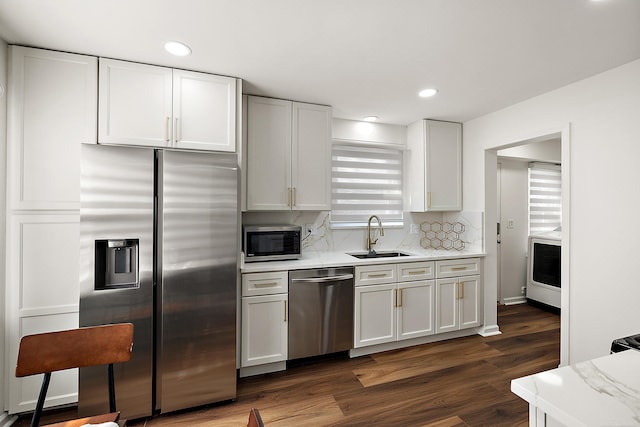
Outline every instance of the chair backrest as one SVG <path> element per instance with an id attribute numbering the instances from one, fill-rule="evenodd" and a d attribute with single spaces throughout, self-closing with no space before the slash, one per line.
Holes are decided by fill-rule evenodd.
<path id="1" fill-rule="evenodd" d="M 252 408 L 250 411 L 248 420 L 247 427 L 264 427 L 264 424 L 262 420 L 258 409 Z"/>
<path id="2" fill-rule="evenodd" d="M 110 412 L 115 413 L 116 407 L 113 364 L 130 360 L 133 343 L 133 324 L 128 323 L 90 327 L 24 336 L 20 342 L 15 377 L 23 377 L 38 374 L 44 374 L 40 392 L 33 415 L 31 423 L 32 427 L 38 427 L 52 372 L 69 369 L 101 365 L 107 365 L 109 401 Z"/>
<path id="3" fill-rule="evenodd" d="M 131 357 L 133 338 L 133 325 L 129 323 L 90 327 L 24 336 L 20 342 L 16 371 L 16 377 L 21 377 L 73 368 L 101 365 L 128 361 Z"/>

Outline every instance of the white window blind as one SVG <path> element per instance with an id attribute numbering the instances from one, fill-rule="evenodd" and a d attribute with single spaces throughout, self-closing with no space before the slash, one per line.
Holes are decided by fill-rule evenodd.
<path id="1" fill-rule="evenodd" d="M 402 181 L 403 159 L 403 151 L 391 148 L 369 147 L 340 144 L 334 144 L 332 150 L 332 205 L 331 222 L 334 227 L 345 227 L 365 225 L 371 215 L 377 215 L 382 221 L 384 225 L 402 225 L 403 215 Z"/>
<path id="2" fill-rule="evenodd" d="M 535 162 L 529 164 L 529 234 L 535 234 L 554 230 L 561 226 L 561 219 L 562 215 L 561 206 L 561 167 L 558 165 Z"/>

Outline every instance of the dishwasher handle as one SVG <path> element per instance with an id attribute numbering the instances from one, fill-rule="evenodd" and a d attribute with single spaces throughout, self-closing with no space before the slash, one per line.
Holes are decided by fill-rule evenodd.
<path id="1" fill-rule="evenodd" d="M 296 278 L 290 280 L 293 282 L 300 283 L 320 283 L 333 281 L 337 281 L 353 279 L 353 274 L 346 274 L 342 275 L 323 277 Z"/>

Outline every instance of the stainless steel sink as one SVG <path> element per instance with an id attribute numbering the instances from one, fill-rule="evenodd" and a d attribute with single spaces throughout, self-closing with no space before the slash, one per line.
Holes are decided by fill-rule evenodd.
<path id="1" fill-rule="evenodd" d="M 360 259 L 367 259 L 384 258 L 397 257 L 408 256 L 410 255 L 402 252 L 394 251 L 387 252 L 383 251 L 384 252 L 362 253 L 348 253 L 346 254 Z"/>

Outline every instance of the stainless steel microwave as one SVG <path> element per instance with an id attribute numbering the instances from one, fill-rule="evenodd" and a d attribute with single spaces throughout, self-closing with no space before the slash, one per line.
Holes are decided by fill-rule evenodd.
<path id="1" fill-rule="evenodd" d="M 245 256 L 245 262 L 249 262 L 279 260 L 292 260 L 301 258 L 301 227 L 294 225 L 248 225 L 243 227 L 243 248 Z"/>

